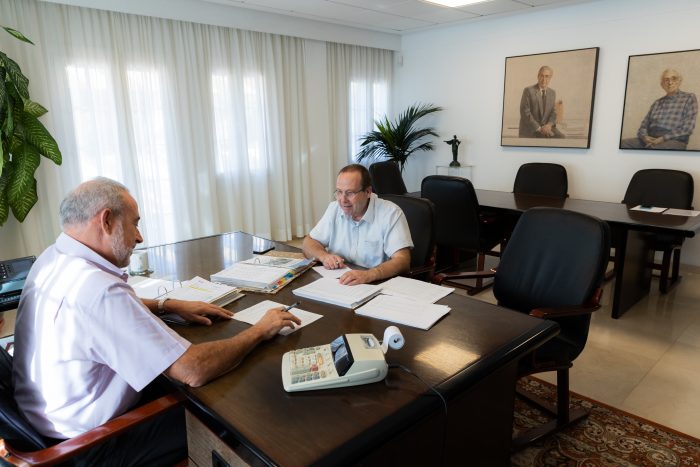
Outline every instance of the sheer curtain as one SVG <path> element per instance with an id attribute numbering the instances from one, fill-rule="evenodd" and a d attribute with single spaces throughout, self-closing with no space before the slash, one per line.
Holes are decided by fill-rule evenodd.
<path id="1" fill-rule="evenodd" d="M 127 184 L 141 206 L 142 230 L 147 246 L 239 229 L 279 241 L 306 234 L 322 214 L 334 182 L 334 172 L 351 159 L 351 115 L 371 125 L 375 105 L 357 104 L 373 97 L 349 98 L 353 82 L 366 78 L 374 80 L 378 72 L 387 87 L 391 82 L 391 60 L 375 72 L 377 57 L 393 56 L 391 52 L 361 47 L 343 46 L 283 36 L 32 1 L 0 0 L 2 24 L 17 28 L 38 44 L 30 47 L 8 36 L 0 38 L 0 49 L 16 59 L 29 79 L 31 96 L 51 111 L 42 120 L 57 140 L 64 156 L 64 166 L 54 167 L 45 159 L 38 173 L 39 201 L 22 225 L 11 219 L 0 230 L 0 258 L 39 253 L 54 240 L 60 230 L 57 220 L 58 203 L 65 193 L 82 181 L 102 174 Z M 327 100 L 308 95 L 319 80 L 317 72 L 325 76 Z M 327 58 L 315 60 L 305 48 L 326 49 Z M 318 177 L 320 164 L 329 176 Z M 333 141 L 331 151 L 318 146 Z"/>

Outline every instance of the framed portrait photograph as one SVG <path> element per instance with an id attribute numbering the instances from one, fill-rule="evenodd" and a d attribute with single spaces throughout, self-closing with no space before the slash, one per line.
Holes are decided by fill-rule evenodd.
<path id="1" fill-rule="evenodd" d="M 506 57 L 505 68 L 501 145 L 508 146 L 590 148 L 591 130 L 599 48 L 590 48 L 510 57 Z"/>
<path id="2" fill-rule="evenodd" d="M 696 131 L 696 119 L 698 111 L 698 103 L 697 96 L 700 91 L 700 50 L 681 51 L 630 56 L 628 62 L 628 68 L 619 149 L 700 151 L 700 132 Z"/>

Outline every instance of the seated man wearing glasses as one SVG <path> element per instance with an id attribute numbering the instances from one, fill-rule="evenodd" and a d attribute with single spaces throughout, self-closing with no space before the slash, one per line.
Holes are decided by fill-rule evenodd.
<path id="1" fill-rule="evenodd" d="M 328 269 L 336 269 L 344 267 L 346 262 L 367 268 L 367 270 L 354 270 L 344 273 L 340 279 L 340 284 L 351 285 L 366 283 L 395 276 L 410 269 L 410 250 L 413 246 L 408 224 L 402 210 L 394 203 L 379 198 L 372 193 L 370 173 L 363 165 L 352 164 L 342 168 L 337 177 L 335 195 L 336 202 L 331 202 L 322 218 L 303 241 L 303 252 L 309 258 L 316 258 Z"/>

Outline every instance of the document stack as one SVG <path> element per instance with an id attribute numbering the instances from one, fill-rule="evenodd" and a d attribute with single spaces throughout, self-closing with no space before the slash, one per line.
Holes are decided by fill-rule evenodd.
<path id="1" fill-rule="evenodd" d="M 244 296 L 238 289 L 224 284 L 214 283 L 198 276 L 183 282 L 148 278 L 135 276 L 129 279 L 128 283 L 132 286 L 138 297 L 148 299 L 160 299 L 164 298 L 194 301 L 201 301 L 214 304 L 220 306 L 224 306 Z"/>
<path id="2" fill-rule="evenodd" d="M 275 293 L 284 286 L 306 270 L 312 265 L 312 261 L 307 259 L 264 255 L 255 255 L 253 258 L 236 263 L 229 267 L 210 276 L 211 281 L 242 288 L 250 291 L 268 293 Z"/>
<path id="3" fill-rule="evenodd" d="M 381 292 L 381 287 L 367 284 L 354 285 L 352 286 L 340 284 L 337 279 L 331 278 L 322 278 L 305 286 L 293 290 L 293 294 L 304 298 L 311 299 L 347 308 L 353 309 L 361 305 L 376 296 Z"/>

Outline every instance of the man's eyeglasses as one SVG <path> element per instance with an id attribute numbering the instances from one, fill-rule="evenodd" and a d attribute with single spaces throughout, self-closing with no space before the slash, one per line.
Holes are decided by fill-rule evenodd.
<path id="1" fill-rule="evenodd" d="M 363 192 L 365 190 L 353 191 L 349 191 L 335 190 L 334 192 L 334 196 L 337 200 L 338 199 L 342 198 L 343 196 L 351 200 L 358 194 Z"/>

